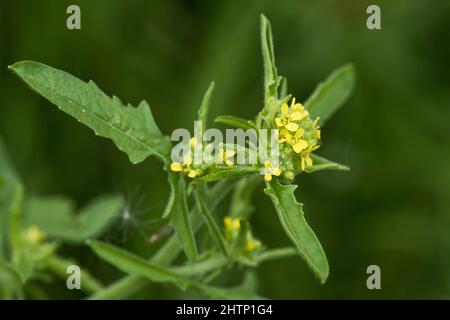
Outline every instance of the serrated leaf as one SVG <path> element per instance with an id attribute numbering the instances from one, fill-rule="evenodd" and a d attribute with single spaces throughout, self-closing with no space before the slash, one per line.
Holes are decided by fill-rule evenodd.
<path id="1" fill-rule="evenodd" d="M 272 34 L 271 27 L 269 20 L 263 15 L 260 16 L 261 40 L 261 46 L 263 59 L 264 73 L 264 92 L 265 102 L 268 102 L 269 97 L 273 97 L 277 98 L 279 80 L 276 66 L 275 65 L 275 59 Z"/>
<path id="2" fill-rule="evenodd" d="M 143 100 L 136 108 L 130 105 L 126 106 L 116 97 L 111 98 L 103 92 L 91 81 L 87 83 L 65 72 L 34 61 L 21 61 L 9 67 L 34 90 L 64 111 L 92 129 L 97 135 L 112 139 L 118 148 L 127 154 L 132 163 L 139 163 L 151 155 L 155 155 L 165 162 L 169 163 L 171 146 L 169 141 L 160 131 L 154 120 L 148 104 Z"/>
<path id="3" fill-rule="evenodd" d="M 214 90 L 215 86 L 215 82 L 211 82 L 204 96 L 200 107 L 198 113 L 198 120 L 202 122 L 203 126 L 203 128 L 206 128 L 206 124 L 209 108 L 210 103 L 210 99 Z"/>
<path id="4" fill-rule="evenodd" d="M 320 243 L 315 234 L 306 221 L 303 211 L 302 204 L 298 203 L 293 192 L 298 187 L 295 185 L 282 185 L 276 179 L 266 184 L 268 186 L 264 191 L 271 199 L 276 209 L 283 228 L 288 236 L 295 245 L 299 254 L 306 262 L 322 284 L 327 280 L 329 273 L 329 267 L 325 253 Z"/>
<path id="5" fill-rule="evenodd" d="M 249 120 L 243 119 L 235 116 L 229 115 L 224 115 L 216 117 L 214 121 L 217 123 L 229 126 L 236 128 L 240 128 L 245 130 L 252 129 L 256 129 L 256 126 Z"/>
<path id="6" fill-rule="evenodd" d="M 346 171 L 350 171 L 350 167 L 331 161 L 327 159 L 311 153 L 311 157 L 313 161 L 313 166 L 308 168 L 309 167 L 305 168 L 305 171 L 309 173 L 324 170 L 331 170 Z"/>
<path id="7" fill-rule="evenodd" d="M 305 106 L 308 110 L 312 118 L 320 117 L 319 125 L 324 125 L 328 118 L 332 116 L 343 104 L 351 94 L 354 86 L 355 76 L 354 69 L 351 64 L 347 64 L 334 71 L 324 82 L 319 84 L 311 96 L 305 101 Z"/>
<path id="8" fill-rule="evenodd" d="M 182 247 L 186 255 L 189 260 L 197 260 L 198 254 L 197 247 L 191 221 L 189 215 L 186 198 L 185 181 L 183 174 L 172 172 L 170 171 L 168 174 L 173 196 L 172 205 L 165 214 L 170 217 L 170 224 L 175 230 L 179 245 Z"/>
<path id="9" fill-rule="evenodd" d="M 27 208 L 26 221 L 27 225 L 35 225 L 45 232 L 49 237 L 73 243 L 79 243 L 89 238 L 97 237 L 104 231 L 121 212 L 124 201 L 122 197 L 113 195 L 106 195 L 97 198 L 85 205 L 77 214 L 74 209 L 74 203 L 69 199 L 62 197 L 32 197 L 27 202 Z"/>
<path id="10" fill-rule="evenodd" d="M 221 230 L 214 219 L 199 191 L 195 192 L 196 203 L 199 210 L 207 226 L 212 237 L 221 250 L 224 255 L 228 257 L 228 251 L 226 242 Z"/>

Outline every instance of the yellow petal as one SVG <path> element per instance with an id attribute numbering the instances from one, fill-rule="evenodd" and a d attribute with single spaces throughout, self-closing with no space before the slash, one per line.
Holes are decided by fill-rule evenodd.
<path id="1" fill-rule="evenodd" d="M 275 118 L 275 122 L 278 127 L 279 127 L 283 126 L 283 122 L 281 118 Z"/>
<path id="2" fill-rule="evenodd" d="M 189 169 L 188 176 L 188 177 L 192 178 L 196 177 L 197 173 L 196 171 L 191 169 L 190 171 Z"/>
<path id="3" fill-rule="evenodd" d="M 298 111 L 294 111 L 294 112 L 290 114 L 290 120 L 295 121 L 299 121 L 303 119 L 305 115 L 303 112 Z"/>
<path id="4" fill-rule="evenodd" d="M 308 156 L 307 156 L 304 158 L 307 166 L 310 167 L 311 167 L 313 163 L 312 159 Z"/>
<path id="5" fill-rule="evenodd" d="M 293 105 L 292 110 L 294 112 L 302 112 L 303 114 L 304 109 L 303 105 L 300 103 L 296 103 L 298 104 Z"/>
<path id="6" fill-rule="evenodd" d="M 287 104 L 285 103 L 283 103 L 281 107 L 282 113 L 283 116 L 287 116 L 289 112 L 289 108 Z"/>
<path id="7" fill-rule="evenodd" d="M 313 137 L 318 138 L 316 139 L 321 139 L 321 131 L 319 130 L 314 130 L 313 133 Z"/>
<path id="8" fill-rule="evenodd" d="M 248 240 L 246 244 L 246 250 L 250 252 L 254 250 L 257 246 L 255 242 L 251 240 Z"/>
<path id="9" fill-rule="evenodd" d="M 281 169 L 279 168 L 273 168 L 272 170 L 272 174 L 276 176 L 280 176 L 281 174 Z"/>
<path id="10" fill-rule="evenodd" d="M 305 161 L 303 157 L 301 159 L 301 168 L 303 172 L 305 169 Z"/>
<path id="11" fill-rule="evenodd" d="M 172 164 L 171 162 L 170 169 L 173 171 L 177 172 L 182 171 L 182 165 L 180 163 L 174 162 Z"/>
<path id="12" fill-rule="evenodd" d="M 285 127 L 290 131 L 295 132 L 293 131 L 297 131 L 298 127 L 298 124 L 297 124 L 293 122 L 289 122 Z"/>
<path id="13" fill-rule="evenodd" d="M 266 181 L 271 181 L 272 179 L 272 175 L 267 173 L 264 175 L 265 182 Z"/>
<path id="14" fill-rule="evenodd" d="M 297 141 L 297 143 L 293 145 L 293 148 L 296 153 L 300 153 L 302 151 L 306 148 L 308 147 L 308 143 L 304 140 L 300 139 L 302 140 Z"/>
<path id="15" fill-rule="evenodd" d="M 233 166 L 234 165 L 233 161 L 227 159 L 225 162 L 228 166 Z"/>
<path id="16" fill-rule="evenodd" d="M 272 165 L 270 161 L 266 160 L 268 161 L 265 161 L 264 166 L 267 168 L 271 168 Z"/>
<path id="17" fill-rule="evenodd" d="M 294 96 L 291 101 L 291 108 L 294 104 L 295 106 L 296 99 Z"/>
<path id="18" fill-rule="evenodd" d="M 297 131 L 294 136 L 298 139 L 302 137 L 304 133 L 304 129 L 302 128 L 301 128 L 298 130 Z"/>

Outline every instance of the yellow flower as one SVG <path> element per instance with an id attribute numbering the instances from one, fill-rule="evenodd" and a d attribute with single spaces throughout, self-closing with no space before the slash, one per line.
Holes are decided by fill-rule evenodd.
<path id="1" fill-rule="evenodd" d="M 175 172 L 183 172 L 188 175 L 187 176 L 191 178 L 195 178 L 197 176 L 197 172 L 192 168 L 192 163 L 193 161 L 192 156 L 188 155 L 183 158 L 182 163 L 176 162 L 172 162 L 170 166 L 170 169 Z"/>
<path id="2" fill-rule="evenodd" d="M 253 251 L 258 248 L 260 247 L 261 243 L 258 241 L 253 239 L 249 239 L 246 243 L 245 249 L 249 252 Z"/>
<path id="3" fill-rule="evenodd" d="M 286 102 L 281 105 L 281 117 L 275 118 L 275 122 L 277 127 L 281 127 L 285 128 L 290 131 L 294 132 L 298 130 L 299 126 L 295 121 L 299 121 L 305 118 L 309 114 L 300 103 L 295 103 L 295 98 L 293 98 L 291 102 L 290 108 Z"/>
<path id="4" fill-rule="evenodd" d="M 287 130 L 283 129 L 282 130 L 281 129 L 279 142 L 282 143 L 286 141 L 287 142 L 292 146 L 293 150 L 297 153 L 299 153 L 304 150 L 308 147 L 308 143 L 305 139 L 301 139 L 305 132 L 303 128 L 299 128 L 294 135 L 291 135 Z"/>
<path id="5" fill-rule="evenodd" d="M 27 229 L 25 233 L 26 238 L 32 243 L 39 243 L 45 240 L 46 236 L 37 226 L 33 225 Z"/>
<path id="6" fill-rule="evenodd" d="M 272 179 L 272 175 L 279 176 L 281 175 L 281 169 L 276 167 L 272 167 L 272 163 L 270 161 L 266 161 L 264 165 L 264 179 L 267 181 L 271 181 Z"/>
<path id="7" fill-rule="evenodd" d="M 232 217 L 227 216 L 225 217 L 224 218 L 224 223 L 226 231 L 230 232 L 235 231 L 240 229 L 240 220 L 236 218 L 232 218 Z"/>
<path id="8" fill-rule="evenodd" d="M 234 162 L 232 160 L 236 152 L 232 150 L 225 150 L 222 148 L 220 148 L 218 158 L 219 163 L 224 163 L 229 166 L 233 166 L 234 164 Z"/>
<path id="9" fill-rule="evenodd" d="M 313 161 L 311 157 L 310 156 L 311 153 L 316 150 L 321 146 L 317 145 L 313 145 L 315 146 L 310 146 L 300 154 L 301 160 L 301 168 L 304 172 L 305 168 L 306 167 L 310 167 L 313 165 Z"/>

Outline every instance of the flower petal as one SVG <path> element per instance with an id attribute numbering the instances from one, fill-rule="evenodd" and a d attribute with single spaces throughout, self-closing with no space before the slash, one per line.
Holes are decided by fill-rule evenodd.
<path id="1" fill-rule="evenodd" d="M 272 174 L 276 176 L 280 176 L 281 174 L 281 169 L 279 168 L 273 168 L 272 170 Z"/>
<path id="2" fill-rule="evenodd" d="M 176 162 L 172 162 L 174 163 L 171 163 L 170 168 L 172 171 L 177 172 L 182 171 L 182 164 Z"/>
<path id="3" fill-rule="evenodd" d="M 275 118 L 275 122 L 278 127 L 279 127 L 283 126 L 283 122 L 281 118 L 277 117 L 279 118 Z"/>
<path id="4" fill-rule="evenodd" d="M 289 108 L 287 104 L 285 103 L 283 103 L 281 107 L 282 115 L 283 116 L 287 116 L 289 112 Z"/>
<path id="5" fill-rule="evenodd" d="M 265 182 L 266 181 L 271 181 L 272 179 L 272 175 L 267 173 L 264 175 Z"/>
<path id="6" fill-rule="evenodd" d="M 297 130 L 299 126 L 297 126 L 299 125 L 293 122 L 289 122 L 285 127 L 290 131 L 294 131 L 293 132 Z"/>
<path id="7" fill-rule="evenodd" d="M 296 153 L 300 153 L 302 151 L 306 148 L 308 147 L 308 143 L 304 140 L 300 139 L 301 140 L 298 140 L 296 144 L 293 145 L 293 148 Z"/>
<path id="8" fill-rule="evenodd" d="M 196 171 L 191 169 L 188 174 L 188 177 L 193 178 L 197 176 L 197 172 Z"/>

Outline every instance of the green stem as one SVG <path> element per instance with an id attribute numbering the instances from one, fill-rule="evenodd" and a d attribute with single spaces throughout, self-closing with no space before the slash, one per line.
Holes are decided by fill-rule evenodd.
<path id="1" fill-rule="evenodd" d="M 56 256 L 54 256 L 49 258 L 46 262 L 47 262 L 47 267 L 54 273 L 63 279 L 67 279 L 68 274 L 67 273 L 67 267 L 71 265 L 76 265 L 75 261 L 63 259 Z M 81 270 L 81 289 L 89 293 L 94 293 L 102 289 L 103 285 L 96 279 L 86 270 Z"/>

